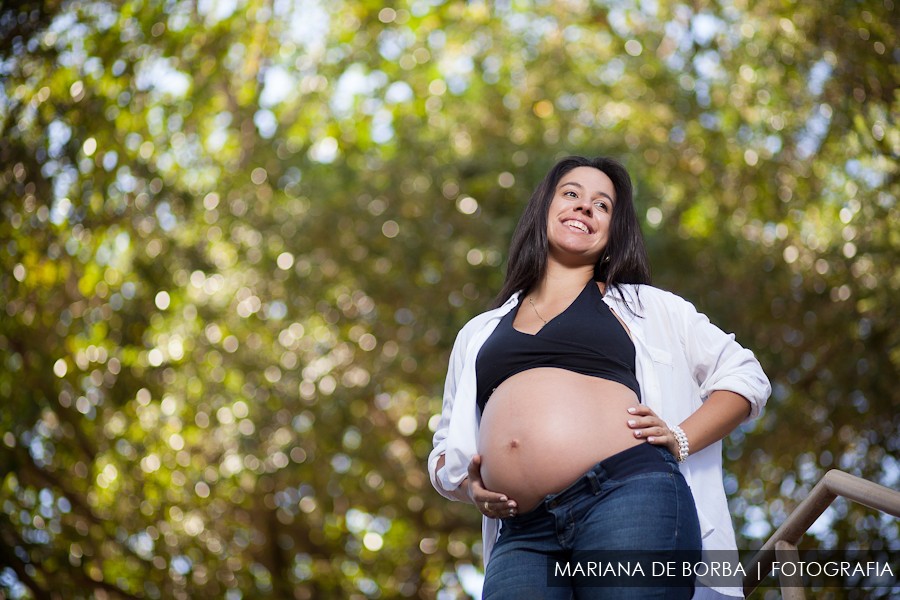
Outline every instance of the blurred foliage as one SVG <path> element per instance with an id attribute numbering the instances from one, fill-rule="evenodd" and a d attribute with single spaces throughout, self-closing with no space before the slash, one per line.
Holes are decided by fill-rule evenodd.
<path id="1" fill-rule="evenodd" d="M 900 285 L 898 30 L 894 0 L 795 2 L 476 1 L 412 0 L 404 2 L 297 0 L 147 0 L 118 3 L 85 0 L 5 3 L 0 11 L 0 436 L 0 596 L 35 598 L 365 598 L 463 596 L 464 574 L 480 566 L 478 512 L 434 494 L 424 469 L 450 345 L 459 326 L 489 303 L 501 284 L 507 242 L 530 191 L 557 156 L 573 153 L 621 156 L 632 171 L 658 285 L 685 295 L 757 353 L 774 383 L 774 394 L 762 419 L 735 432 L 727 445 L 728 489 L 742 547 L 759 546 L 829 467 L 898 488 L 898 289 Z M 839 500 L 806 540 L 811 546 L 899 548 L 897 521 Z"/>

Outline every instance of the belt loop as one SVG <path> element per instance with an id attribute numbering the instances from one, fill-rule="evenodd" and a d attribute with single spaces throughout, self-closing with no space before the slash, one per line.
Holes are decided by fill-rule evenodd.
<path id="1" fill-rule="evenodd" d="M 592 493 L 595 494 L 600 490 L 601 484 L 600 479 L 605 475 L 601 466 L 597 465 L 594 469 L 592 469 L 587 473 L 589 485 L 590 485 Z"/>

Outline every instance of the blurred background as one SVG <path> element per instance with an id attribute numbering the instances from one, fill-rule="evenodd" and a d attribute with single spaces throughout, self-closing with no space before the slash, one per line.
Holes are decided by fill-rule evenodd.
<path id="1" fill-rule="evenodd" d="M 450 347 L 461 324 L 488 305 L 502 283 L 508 241 L 526 199 L 549 166 L 564 154 L 615 155 L 629 167 L 658 285 L 683 295 L 758 355 L 775 388 L 766 412 L 726 439 L 726 486 L 742 549 L 759 547 L 828 468 L 839 468 L 896 489 L 900 481 L 898 365 L 900 70 L 896 0 L 670 2 L 663 0 L 350 1 L 336 0 L 4 1 L 0 22 L 0 598 L 465 598 L 477 592 L 481 560 L 479 513 L 436 495 L 425 471 Z M 839 499 L 804 539 L 806 547 L 900 549 L 897 520 Z M 833 597 L 876 597 L 891 591 L 833 589 Z"/>

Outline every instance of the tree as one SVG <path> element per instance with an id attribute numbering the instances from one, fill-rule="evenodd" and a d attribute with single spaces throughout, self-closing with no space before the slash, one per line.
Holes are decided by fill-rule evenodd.
<path id="1" fill-rule="evenodd" d="M 447 503 L 431 490 L 424 467 L 450 346 L 460 325 L 490 302 L 500 285 L 508 240 L 523 202 L 548 166 L 564 153 L 622 156 L 635 178 L 657 284 L 682 293 L 759 355 L 776 388 L 765 417 L 733 434 L 728 444 L 728 487 L 743 546 L 759 545 L 827 468 L 834 466 L 897 487 L 896 330 L 897 240 L 897 38 L 891 1 L 801 6 L 775 2 L 698 5 L 661 3 L 658 7 L 572 0 L 553 3 L 409 1 L 390 8 L 374 2 L 204 2 L 144 0 L 120 7 L 87 0 L 0 8 L 3 96 L 0 105 L 0 281 L 5 313 L 0 324 L 0 424 L 0 588 L 14 597 L 434 597 L 440 588 L 462 595 L 459 572 L 479 563 L 478 516 L 469 506 Z M 813 540 L 831 546 L 897 547 L 897 523 L 839 502 Z"/>

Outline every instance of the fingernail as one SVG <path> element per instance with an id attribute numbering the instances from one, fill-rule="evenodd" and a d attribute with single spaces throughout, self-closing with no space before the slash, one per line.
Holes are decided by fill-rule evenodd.
<path id="1" fill-rule="evenodd" d="M 504 502 L 508 500 L 509 499 L 505 496 L 501 496 L 500 499 L 501 502 Z"/>
<path id="2" fill-rule="evenodd" d="M 636 420 L 628 420 L 627 423 L 629 426 L 633 426 L 636 425 Z"/>
<path id="3" fill-rule="evenodd" d="M 649 443 L 650 441 L 650 443 L 654 442 L 655 438 L 651 436 L 651 437 L 646 438 Z"/>
<path id="4" fill-rule="evenodd" d="M 639 431 L 635 431 L 635 437 L 641 437 L 642 433 L 642 431 L 638 430 Z"/>
<path id="5" fill-rule="evenodd" d="M 627 409 L 629 413 L 634 414 L 636 411 L 637 410 L 633 407 L 630 407 Z"/>

